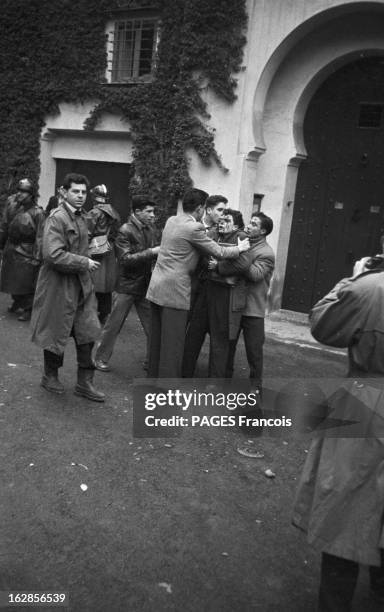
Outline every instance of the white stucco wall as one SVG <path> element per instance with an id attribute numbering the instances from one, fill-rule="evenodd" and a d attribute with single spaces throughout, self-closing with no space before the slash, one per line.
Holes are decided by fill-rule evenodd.
<path id="1" fill-rule="evenodd" d="M 274 303 L 278 307 L 283 286 L 293 207 L 296 184 L 297 170 L 301 158 L 306 154 L 302 136 L 302 124 L 309 101 L 318 86 L 336 68 L 365 54 L 379 54 L 384 52 L 384 1 L 351 0 L 247 0 L 249 20 L 242 70 L 238 74 L 237 100 L 232 104 L 219 100 L 209 88 L 202 92 L 211 116 L 208 125 L 215 130 L 216 148 L 229 172 L 225 173 L 214 165 L 207 168 L 190 152 L 190 172 L 196 186 L 211 193 L 220 193 L 228 197 L 231 205 L 241 209 L 247 221 L 252 208 L 253 193 L 264 194 L 262 209 L 273 218 L 276 227 L 269 240 L 277 252 L 277 267 L 274 285 Z M 123 162 L 131 161 L 131 149 L 129 137 L 129 124 L 112 115 L 106 115 L 93 136 L 83 133 L 83 124 L 92 107 L 91 101 L 85 105 L 61 104 L 60 115 L 48 118 L 42 137 L 40 194 L 43 202 L 53 193 L 55 166 L 55 158 L 62 157 Z"/>
<path id="2" fill-rule="evenodd" d="M 264 128 L 264 114 L 266 101 L 272 81 L 281 64 L 304 37 L 315 40 L 317 29 L 327 29 L 329 24 L 340 16 L 347 21 L 354 12 L 364 10 L 371 12 L 384 8 L 384 3 L 354 0 L 347 2 L 340 0 L 247 0 L 248 17 L 247 44 L 245 48 L 242 69 L 238 75 L 237 100 L 233 105 L 220 100 L 209 90 L 202 94 L 207 103 L 211 117 L 209 124 L 215 131 L 216 147 L 229 173 L 225 174 L 214 165 L 206 169 L 191 152 L 191 176 L 197 186 L 211 193 L 220 192 L 227 196 L 234 206 L 238 206 L 246 215 L 250 215 L 254 193 L 265 193 L 264 206 L 269 206 L 270 194 L 280 190 L 275 199 L 281 196 L 282 187 L 265 179 L 263 189 L 251 177 L 255 167 L 253 154 L 248 162 L 249 152 L 259 153 L 265 151 Z M 296 55 L 296 62 L 304 61 L 313 77 L 323 64 L 313 56 L 316 51 L 314 43 L 308 57 Z M 293 131 L 292 121 L 287 123 L 283 116 L 284 130 Z M 290 156 L 289 151 L 285 149 L 286 167 Z M 281 100 L 284 105 L 284 96 Z"/>
<path id="3" fill-rule="evenodd" d="M 225 195 L 230 193 L 230 200 L 242 210 L 246 220 L 251 212 L 254 193 L 264 194 L 262 209 L 274 219 L 275 230 L 268 240 L 277 252 L 277 265 L 273 288 L 273 300 L 275 307 L 280 307 L 289 242 L 298 167 L 306 153 L 302 135 L 302 126 L 307 106 L 313 94 L 327 76 L 344 64 L 368 55 L 383 54 L 384 2 L 356 1 L 351 2 L 310 0 L 256 0 L 248 3 L 249 16 L 248 43 L 245 52 L 243 71 L 239 74 L 238 101 L 232 107 L 216 100 L 209 106 L 212 126 L 219 127 L 216 133 L 216 145 L 230 171 L 221 181 Z M 209 172 L 194 161 L 192 175 L 198 186 L 208 190 L 219 183 L 220 177 L 217 170 Z"/>

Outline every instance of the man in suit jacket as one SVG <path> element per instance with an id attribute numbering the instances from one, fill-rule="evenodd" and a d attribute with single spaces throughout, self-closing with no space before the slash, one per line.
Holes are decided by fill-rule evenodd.
<path id="1" fill-rule="evenodd" d="M 255 386 L 261 390 L 263 364 L 264 320 L 267 302 L 268 291 L 275 264 L 275 256 L 273 250 L 266 241 L 266 236 L 270 234 L 273 228 L 273 221 L 263 213 L 257 213 L 252 215 L 250 222 L 247 227 L 251 248 L 234 262 L 225 261 L 217 263 L 216 270 L 220 275 L 227 276 L 244 274 L 248 280 L 246 305 L 241 318 L 241 324 L 236 341 L 232 346 L 227 368 L 228 376 L 232 375 L 237 340 L 242 328 L 250 373 L 250 377 L 254 382 Z"/>
<path id="2" fill-rule="evenodd" d="M 151 302 L 151 319 L 150 352 L 148 377 L 176 378 L 181 376 L 181 371 L 185 339 L 185 333 L 191 299 L 191 278 L 196 268 L 201 253 L 213 256 L 218 259 L 235 258 L 250 247 L 248 239 L 238 241 L 238 246 L 221 247 L 207 236 L 204 226 L 201 222 L 204 211 L 204 206 L 208 193 L 198 189 L 189 189 L 183 197 L 183 214 L 171 217 L 165 225 L 157 261 L 151 279 L 146 298 Z"/>

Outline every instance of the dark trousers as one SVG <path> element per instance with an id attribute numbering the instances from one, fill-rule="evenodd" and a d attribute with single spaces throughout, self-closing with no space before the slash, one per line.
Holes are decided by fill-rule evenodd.
<path id="1" fill-rule="evenodd" d="M 97 292 L 94 294 L 96 295 L 98 312 L 98 317 L 101 324 L 104 324 L 106 320 L 112 309 L 112 292 L 105 293 Z"/>
<path id="2" fill-rule="evenodd" d="M 78 345 L 75 339 L 77 356 L 78 366 L 79 369 L 88 369 L 86 370 L 94 369 L 92 358 L 93 343 L 82 344 Z M 64 354 L 59 355 L 48 350 L 44 350 L 44 362 L 45 374 L 53 374 L 57 375 L 58 369 L 63 366 Z"/>
<path id="3" fill-rule="evenodd" d="M 233 374 L 235 353 L 238 339 L 240 335 L 242 329 L 244 338 L 247 359 L 250 371 L 249 378 L 255 380 L 256 385 L 261 387 L 262 383 L 263 365 L 263 346 L 265 339 L 264 322 L 264 318 L 260 317 L 242 316 L 240 328 L 237 338 L 231 345 L 227 368 L 227 376 L 231 377 Z"/>
<path id="4" fill-rule="evenodd" d="M 230 318 L 236 315 L 230 311 L 231 295 L 231 287 L 215 282 L 208 282 L 207 295 L 208 316 L 209 320 L 210 336 L 209 373 L 209 377 L 216 378 L 231 378 L 233 371 L 233 361 L 232 368 L 230 359 L 234 353 L 236 346 L 237 338 L 230 339 Z M 237 318 L 238 325 L 240 325 L 240 313 Z M 235 329 L 231 334 L 235 336 Z"/>
<path id="5" fill-rule="evenodd" d="M 190 317 L 187 328 L 184 351 L 182 373 L 183 377 L 193 378 L 196 366 L 206 335 L 209 331 L 208 307 L 207 298 L 207 290 L 206 283 L 202 283 L 200 287 L 190 313 Z"/>
<path id="6" fill-rule="evenodd" d="M 233 361 L 236 349 L 237 340 L 230 340 L 220 335 L 215 335 L 212 330 L 211 335 L 210 351 L 209 360 L 209 378 L 232 378 L 234 367 Z"/>
<path id="7" fill-rule="evenodd" d="M 182 364 L 185 341 L 185 334 L 188 317 L 188 311 L 159 306 L 151 302 L 150 348 L 149 355 L 148 378 L 180 378 L 182 374 Z"/>
<path id="8" fill-rule="evenodd" d="M 12 294 L 13 304 L 13 306 L 14 310 L 18 309 L 22 309 L 26 311 L 30 311 L 32 310 L 34 295 L 32 292 L 32 294 L 28 294 L 18 295 Z"/>
<path id="9" fill-rule="evenodd" d="M 318 612 L 350 612 L 351 608 L 352 600 L 358 577 L 359 569 L 358 563 L 325 553 L 322 554 L 321 575 L 318 608 Z M 384 552 L 382 549 L 381 556 L 381 567 L 370 566 L 370 583 L 372 591 L 384 597 Z"/>

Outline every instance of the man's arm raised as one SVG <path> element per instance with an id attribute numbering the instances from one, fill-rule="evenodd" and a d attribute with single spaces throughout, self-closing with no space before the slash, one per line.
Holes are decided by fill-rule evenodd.
<path id="1" fill-rule="evenodd" d="M 214 257 L 217 259 L 233 259 L 239 257 L 240 253 L 244 252 L 250 248 L 249 239 L 247 238 L 242 240 L 238 238 L 238 245 L 225 247 L 219 246 L 215 241 L 208 237 L 204 229 L 200 224 L 196 224 L 191 237 L 191 241 L 194 246 L 206 254 Z"/>

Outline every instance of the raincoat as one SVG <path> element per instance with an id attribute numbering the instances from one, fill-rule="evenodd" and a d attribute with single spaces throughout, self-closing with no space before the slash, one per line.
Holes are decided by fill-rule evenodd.
<path id="1" fill-rule="evenodd" d="M 42 348 L 61 355 L 72 332 L 79 344 L 85 344 L 95 341 L 99 335 L 100 327 L 97 315 L 96 301 L 90 272 L 88 268 L 88 231 L 85 213 L 74 214 L 65 203 L 52 211 L 45 225 L 43 237 L 43 262 L 38 278 L 32 314 L 32 340 Z"/>
<path id="2" fill-rule="evenodd" d="M 310 315 L 312 333 L 318 341 L 332 346 L 349 347 L 349 377 L 329 399 L 329 418 L 355 423 L 341 428 L 337 435 L 317 437 L 312 443 L 300 481 L 294 507 L 293 524 L 307 532 L 308 541 L 323 552 L 363 564 L 380 565 L 380 549 L 384 548 L 384 318 L 384 271 L 373 270 L 352 278 L 343 280 L 325 297 L 315 305 Z"/>

